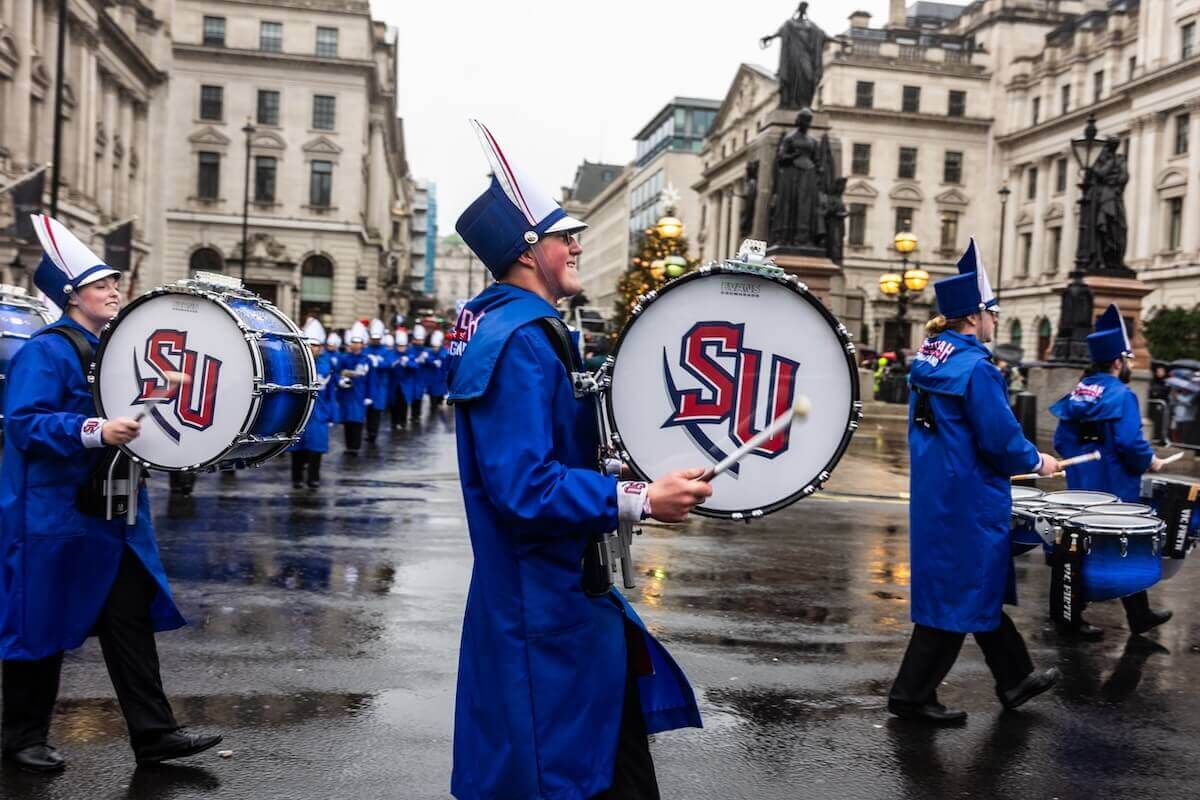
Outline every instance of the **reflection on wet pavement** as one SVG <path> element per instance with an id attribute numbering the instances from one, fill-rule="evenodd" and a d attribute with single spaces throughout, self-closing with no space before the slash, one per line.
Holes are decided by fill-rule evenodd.
<path id="1" fill-rule="evenodd" d="M 704 712 L 705 728 L 656 735 L 653 748 L 665 800 L 705 798 L 1051 798 L 1193 797 L 1200 782 L 1200 762 L 1191 756 L 1200 733 L 1200 694 L 1192 675 L 1200 665 L 1200 566 L 1190 565 L 1174 580 L 1150 590 L 1155 603 L 1174 609 L 1177 617 L 1152 636 L 1128 638 L 1120 604 L 1096 604 L 1088 617 L 1109 632 L 1099 644 L 1060 643 L 1043 619 L 1049 571 L 1031 555 L 1016 560 L 1022 603 L 1013 613 L 1038 664 L 1060 666 L 1063 685 L 1018 714 L 1001 713 L 979 650 L 969 641 L 941 694 L 972 714 L 966 729 L 935 732 L 888 718 L 883 701 L 908 636 L 907 458 L 901 426 L 873 423 L 860 432 L 825 492 L 751 526 L 698 519 L 679 526 L 649 525 L 635 543 L 638 586 L 627 594 L 691 677 Z M 380 444 L 356 458 L 343 455 L 337 430 L 320 490 L 291 490 L 285 459 L 249 473 L 201 476 L 193 498 L 167 497 L 165 481 L 156 477 L 152 491 L 163 558 L 190 627 L 158 637 L 165 682 L 181 722 L 224 731 L 231 759 L 209 753 L 169 769 L 136 770 L 96 643 L 68 656 L 53 736 L 72 760 L 67 773 L 47 780 L 3 770 L 0 793 L 5 798 L 447 798 L 455 672 L 464 597 L 472 563 L 455 473 L 452 424 L 442 417 L 420 430 L 381 434 Z"/>

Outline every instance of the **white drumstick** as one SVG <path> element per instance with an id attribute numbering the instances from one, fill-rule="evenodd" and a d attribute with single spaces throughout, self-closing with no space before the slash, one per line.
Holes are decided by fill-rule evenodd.
<path id="1" fill-rule="evenodd" d="M 699 480 L 709 481 L 739 462 L 747 455 L 767 441 L 789 427 L 795 417 L 806 417 L 811 409 L 811 402 L 806 396 L 800 395 L 796 400 L 791 408 L 772 421 L 767 427 L 721 461 L 699 478 Z"/>
<path id="2" fill-rule="evenodd" d="M 135 422 L 139 422 L 147 416 L 154 407 L 173 398 L 175 392 L 179 386 L 190 382 L 190 377 L 183 372 L 168 371 L 163 374 L 167 381 L 167 385 L 161 394 L 157 394 L 145 400 L 142 408 L 134 418 Z"/>
<path id="3" fill-rule="evenodd" d="M 1161 459 L 1163 467 L 1175 462 L 1181 459 L 1185 454 L 1184 452 L 1180 452 L 1171 456 Z"/>
<path id="4" fill-rule="evenodd" d="M 1092 461 L 1100 460 L 1101 456 L 1100 451 L 1092 451 L 1092 452 L 1063 460 L 1058 461 L 1058 465 L 1063 468 Z M 1027 473 L 1013 476 L 1012 475 L 1011 480 L 1032 480 L 1041 477 L 1052 477 L 1050 476 L 1041 476 L 1037 473 Z"/>

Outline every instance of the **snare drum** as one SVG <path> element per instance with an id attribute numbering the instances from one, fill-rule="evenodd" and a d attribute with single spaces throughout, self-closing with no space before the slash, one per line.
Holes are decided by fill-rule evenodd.
<path id="1" fill-rule="evenodd" d="M 1013 556 L 1020 555 L 1046 543 L 1038 531 L 1041 526 L 1042 512 L 1047 504 L 1039 499 L 1030 498 L 1013 501 L 1011 516 L 1012 523 L 1010 528 L 1012 551 Z"/>
<path id="2" fill-rule="evenodd" d="M 861 406 L 854 351 L 848 331 L 804 285 L 778 268 L 727 263 L 705 265 L 640 298 L 600 376 L 609 435 L 623 460 L 643 479 L 654 480 L 675 469 L 714 465 L 790 409 L 799 394 L 811 398 L 812 410 L 712 482 L 713 495 L 694 511 L 707 516 L 745 520 L 775 511 L 816 491 L 829 477 L 860 422 Z"/>
<path id="3" fill-rule="evenodd" d="M 0 421 L 2 421 L 5 404 L 7 372 L 15 355 L 34 333 L 52 321 L 52 316 L 49 309 L 44 303 L 28 296 L 23 288 L 0 284 Z"/>
<path id="4" fill-rule="evenodd" d="M 1091 511 L 1073 516 L 1064 523 L 1062 529 L 1062 544 L 1070 543 L 1083 550 L 1081 577 L 1084 599 L 1090 602 L 1119 598 L 1145 590 L 1162 579 L 1161 539 L 1165 524 L 1157 518 L 1133 515 L 1111 514 L 1100 511 Z"/>
<path id="5" fill-rule="evenodd" d="M 1200 485 L 1187 477 L 1157 474 L 1144 475 L 1141 482 L 1141 498 L 1154 508 L 1155 512 L 1165 523 L 1165 539 L 1163 547 L 1163 578 L 1168 579 L 1174 577 L 1182 567 L 1185 557 L 1195 548 L 1200 529 L 1200 514 L 1196 513 L 1200 503 Z"/>
<path id="6" fill-rule="evenodd" d="M 313 360 L 302 331 L 274 306 L 242 288 L 239 280 L 200 272 L 195 278 L 150 291 L 129 304 L 103 331 L 93 367 L 93 390 L 99 414 L 104 417 L 135 416 L 147 409 L 140 436 L 121 448 L 142 465 L 166 471 L 237 468 L 257 465 L 287 449 L 305 426 L 319 388 Z M 146 405 L 166 390 L 165 371 L 179 371 L 191 377 L 167 402 Z"/>
<path id="7" fill-rule="evenodd" d="M 1047 493 L 1041 498 L 1051 505 L 1060 506 L 1066 506 L 1084 509 L 1104 504 L 1117 502 L 1119 499 L 1116 495 L 1105 492 L 1080 490 L 1067 490 Z"/>

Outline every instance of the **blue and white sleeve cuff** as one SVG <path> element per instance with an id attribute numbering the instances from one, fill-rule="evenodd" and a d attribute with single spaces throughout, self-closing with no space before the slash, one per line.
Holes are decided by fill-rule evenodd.
<path id="1" fill-rule="evenodd" d="M 105 422 L 104 418 L 88 418 L 83 422 L 80 432 L 80 438 L 85 448 L 99 448 L 104 446 L 102 439 L 102 429 Z"/>
<path id="2" fill-rule="evenodd" d="M 648 497 L 648 483 L 641 481 L 618 481 L 617 486 L 618 517 L 621 522 L 637 523 L 646 518 L 650 513 L 650 505 Z"/>

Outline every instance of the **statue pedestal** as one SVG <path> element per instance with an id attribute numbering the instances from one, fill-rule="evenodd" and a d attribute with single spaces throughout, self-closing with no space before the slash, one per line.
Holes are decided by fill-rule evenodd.
<path id="1" fill-rule="evenodd" d="M 1125 277 L 1112 277 L 1099 273 L 1085 276 L 1084 282 L 1092 292 L 1094 305 L 1093 319 L 1099 317 L 1111 304 L 1115 304 L 1126 323 L 1137 366 L 1142 369 L 1149 369 L 1150 358 L 1141 329 L 1141 313 L 1142 299 L 1153 290 L 1140 279 Z"/>
<path id="2" fill-rule="evenodd" d="M 809 291 L 820 299 L 823 304 L 832 309 L 830 298 L 833 280 L 841 271 L 838 266 L 818 250 L 814 251 L 807 248 L 795 248 L 779 247 L 768 249 L 768 254 L 773 260 L 775 264 L 806 284 Z"/>

